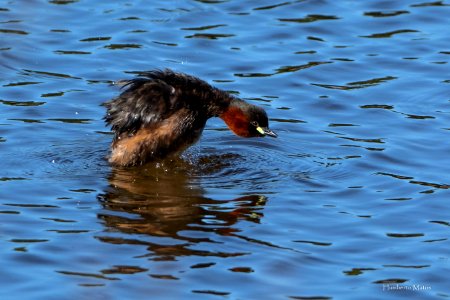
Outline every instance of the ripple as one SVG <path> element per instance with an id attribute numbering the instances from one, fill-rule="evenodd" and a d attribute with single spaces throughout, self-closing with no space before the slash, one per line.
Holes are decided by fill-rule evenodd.
<path id="1" fill-rule="evenodd" d="M 10 34 L 23 35 L 28 35 L 29 33 L 25 31 L 19 30 L 5 29 L 1 29 L 0 27 L 0 33 Z"/>
<path id="2" fill-rule="evenodd" d="M 408 269 L 409 268 L 415 269 L 428 268 L 432 266 L 430 265 L 398 265 L 395 264 L 391 265 L 385 265 L 382 267 L 391 268 L 404 268 Z"/>
<path id="3" fill-rule="evenodd" d="M 408 114 L 404 114 L 407 118 L 414 119 L 424 120 L 425 119 L 435 119 L 435 117 L 434 116 L 418 115 Z"/>
<path id="4" fill-rule="evenodd" d="M 52 93 L 48 93 L 42 94 L 41 95 L 42 98 L 55 97 L 59 97 L 64 95 L 66 93 L 62 92 L 56 92 Z"/>
<path id="5" fill-rule="evenodd" d="M 307 64 L 294 66 L 284 66 L 277 69 L 275 74 L 280 74 L 284 73 L 295 72 L 317 66 L 325 64 L 333 63 L 331 62 L 308 62 Z"/>
<path id="6" fill-rule="evenodd" d="M 311 83 L 311 85 L 317 86 L 329 89 L 346 90 L 360 89 L 369 87 L 376 86 L 382 83 L 397 79 L 397 77 L 391 76 L 384 76 L 386 77 L 375 78 L 363 81 L 359 81 L 347 83 L 346 85 L 339 85 L 325 84 Z"/>
<path id="7" fill-rule="evenodd" d="M 16 211 L 10 211 L 0 210 L 0 214 L 20 214 L 20 212 Z"/>
<path id="8" fill-rule="evenodd" d="M 375 143 L 384 144 L 385 142 L 380 138 L 373 139 L 361 138 L 343 137 L 338 137 L 340 138 L 349 140 L 357 142 L 370 143 Z"/>
<path id="9" fill-rule="evenodd" d="M 332 127 L 348 127 L 359 126 L 361 125 L 346 123 L 331 123 L 327 126 Z"/>
<path id="10" fill-rule="evenodd" d="M 331 20 L 337 20 L 341 18 L 331 15 L 307 15 L 306 17 L 300 18 L 282 18 L 278 19 L 279 21 L 286 22 L 306 23 L 309 23 L 318 21 Z"/>
<path id="11" fill-rule="evenodd" d="M 183 30 L 199 31 L 212 29 L 222 27 L 228 26 L 225 24 L 219 24 L 217 25 L 209 25 L 197 27 L 192 27 L 180 28 Z"/>
<path id="12" fill-rule="evenodd" d="M 235 73 L 234 76 L 239 77 L 268 77 L 280 74 L 289 73 L 293 73 L 298 71 L 303 70 L 322 65 L 333 63 L 328 61 L 324 61 L 322 62 L 309 62 L 305 64 L 299 65 L 286 66 L 282 66 L 274 70 L 276 72 L 270 73 Z"/>
<path id="13" fill-rule="evenodd" d="M 10 240 L 10 242 L 15 243 L 40 243 L 47 242 L 50 240 L 44 239 L 14 239 Z"/>
<path id="14" fill-rule="evenodd" d="M 160 41 L 153 41 L 153 43 L 161 45 L 169 46 L 174 47 L 179 45 L 175 43 L 162 42 Z"/>
<path id="15" fill-rule="evenodd" d="M 334 180 L 339 180 L 348 176 L 349 171 L 339 167 L 344 160 L 350 159 L 357 156 L 339 157 L 329 157 L 316 154 L 300 153 L 287 156 L 282 154 L 291 146 L 278 147 L 276 144 L 256 142 L 253 148 L 245 149 L 246 156 L 240 154 L 243 150 L 238 144 L 234 145 L 232 151 L 221 149 L 202 149 L 202 155 L 197 154 L 194 149 L 189 150 L 184 156 L 192 166 L 197 166 L 190 175 L 200 179 L 205 187 L 240 188 L 256 191 L 264 191 L 267 185 L 282 184 L 293 180 L 306 189 L 321 189 L 326 187 Z M 270 162 L 273 157 L 277 157 L 276 169 Z M 298 149 L 290 149 L 291 152 L 298 152 Z M 216 153 L 208 156 L 208 152 Z M 246 140 L 240 142 L 247 144 Z"/>
<path id="16" fill-rule="evenodd" d="M 10 181 L 25 180 L 29 180 L 28 178 L 20 177 L 0 177 L 0 181 Z M 2 142 L 2 138 L 0 136 L 0 142 Z"/>
<path id="17" fill-rule="evenodd" d="M 268 77 L 273 75 L 274 74 L 264 73 L 235 73 L 234 76 L 239 77 Z"/>
<path id="18" fill-rule="evenodd" d="M 390 278 L 388 279 L 384 279 L 375 281 L 372 283 L 379 284 L 395 284 L 404 283 L 408 281 L 407 279 L 394 278 Z"/>
<path id="19" fill-rule="evenodd" d="M 101 37 L 92 37 L 81 39 L 80 38 L 80 42 L 94 42 L 103 41 L 107 41 L 111 39 L 111 37 L 103 37 L 99 36 Z"/>
<path id="20" fill-rule="evenodd" d="M 212 266 L 216 265 L 216 263 L 200 263 L 198 264 L 197 264 L 190 266 L 191 269 L 206 268 L 208 268 Z"/>
<path id="21" fill-rule="evenodd" d="M 89 273 L 82 272 L 66 271 L 56 270 L 55 272 L 65 275 L 73 276 L 77 276 L 91 278 L 107 280 L 121 280 L 118 278 L 105 276 L 101 274 Z"/>
<path id="22" fill-rule="evenodd" d="M 379 175 L 387 176 L 402 180 L 408 180 L 409 183 L 428 187 L 432 187 L 438 189 L 450 189 L 450 184 L 444 184 L 429 182 L 417 180 L 413 180 L 414 178 L 415 177 L 399 175 L 390 173 L 380 172 L 375 173 Z"/>
<path id="23" fill-rule="evenodd" d="M 133 16 L 129 16 L 131 17 L 123 17 L 118 19 L 118 20 L 123 21 L 130 21 L 141 20 L 141 18 Z"/>
<path id="24" fill-rule="evenodd" d="M 409 6 L 414 7 L 426 7 L 437 6 L 435 7 L 444 6 L 450 6 L 450 4 L 446 4 L 442 2 L 444 1 L 435 1 L 433 2 L 426 2 L 418 4 L 413 4 Z"/>
<path id="25" fill-rule="evenodd" d="M 6 21 L 1 21 L 0 24 L 7 24 L 16 23 L 20 23 L 23 21 L 21 20 L 10 20 Z"/>
<path id="26" fill-rule="evenodd" d="M 375 271 L 378 269 L 372 268 L 352 268 L 351 270 L 347 271 L 343 271 L 343 273 L 349 276 L 353 276 L 360 275 L 367 271 Z"/>
<path id="27" fill-rule="evenodd" d="M 201 294 L 206 294 L 218 296 L 227 296 L 231 294 L 230 292 L 225 292 L 214 290 L 192 290 L 192 293 Z"/>
<path id="28" fill-rule="evenodd" d="M 68 118 L 49 118 L 48 121 L 53 121 L 65 123 L 74 124 L 88 124 L 92 122 L 94 120 L 90 119 L 86 119 Z"/>
<path id="29" fill-rule="evenodd" d="M 385 234 L 389 237 L 400 238 L 407 238 L 422 237 L 426 235 L 422 233 L 421 233 L 387 233 Z"/>
<path id="30" fill-rule="evenodd" d="M 309 241 L 305 240 L 295 240 L 294 242 L 298 243 L 302 243 L 311 244 L 317 246 L 332 246 L 332 243 L 326 242 Z"/>
<path id="31" fill-rule="evenodd" d="M 12 119 L 8 119 L 8 120 L 24 122 L 25 123 L 45 123 L 44 121 L 35 119 L 19 118 L 10 118 Z M 0 140 L 1 142 L 1 138 Z"/>
<path id="32" fill-rule="evenodd" d="M 404 14 L 408 14 L 411 12 L 404 10 L 400 10 L 398 11 L 381 11 L 365 12 L 364 14 L 365 16 L 378 17 L 392 17 Z"/>
<path id="33" fill-rule="evenodd" d="M 331 300 L 332 298 L 333 297 L 323 296 L 289 296 L 289 299 L 300 300 Z"/>
<path id="34" fill-rule="evenodd" d="M 230 0 L 194 0 L 201 3 L 210 4 L 219 4 L 228 2 Z"/>
<path id="35" fill-rule="evenodd" d="M 5 105 L 14 106 L 40 106 L 45 104 L 46 102 L 28 101 L 15 101 L 1 100 L 0 98 L 0 103 Z"/>
<path id="36" fill-rule="evenodd" d="M 259 10 L 268 10 L 280 7 L 287 5 L 289 5 L 293 2 L 283 2 L 281 3 L 272 5 L 257 7 L 258 8 L 254 8 L 252 9 L 256 11 Z"/>
<path id="37" fill-rule="evenodd" d="M 22 207 L 25 208 L 59 208 L 58 206 L 46 204 L 20 204 L 8 203 L 3 204 L 6 206 Z"/>
<path id="38" fill-rule="evenodd" d="M 134 274 L 148 271 L 148 269 L 142 268 L 138 266 L 127 266 L 121 265 L 117 266 L 117 265 L 112 268 L 106 269 L 101 270 L 101 273 L 106 274 Z"/>
<path id="39" fill-rule="evenodd" d="M 270 121 L 281 123 L 291 123 L 295 124 L 300 123 L 307 123 L 306 121 L 297 119 L 287 119 L 283 118 L 283 119 L 274 118 L 270 118 Z"/>
<path id="40" fill-rule="evenodd" d="M 234 34 L 222 34 L 216 33 L 218 34 L 212 33 L 195 33 L 195 34 L 184 37 L 187 38 L 195 38 L 210 39 L 214 40 L 216 39 L 233 37 L 236 35 Z"/>
<path id="41" fill-rule="evenodd" d="M 55 54 L 66 55 L 85 55 L 92 54 L 92 52 L 83 51 L 71 50 L 55 50 L 54 52 Z"/>
<path id="42" fill-rule="evenodd" d="M 174 276 L 169 274 L 149 274 L 150 277 L 158 279 L 169 280 L 179 280 L 180 278 Z"/>
<path id="43" fill-rule="evenodd" d="M 60 223 L 75 223 L 78 221 L 72 220 L 63 219 L 57 218 L 49 218 L 45 217 L 41 219 L 46 220 L 47 220 Z"/>
<path id="44" fill-rule="evenodd" d="M 37 75 L 42 78 L 51 78 L 53 77 L 58 78 L 77 79 L 83 79 L 80 77 L 78 77 L 67 74 L 51 72 L 47 71 L 40 71 L 27 69 L 23 69 L 21 73 L 25 75 L 30 76 L 36 77 L 36 75 Z"/>
<path id="45" fill-rule="evenodd" d="M 148 31 L 147 30 L 137 29 L 136 30 L 132 30 L 127 32 L 128 33 L 147 33 Z"/>
<path id="46" fill-rule="evenodd" d="M 380 104 L 371 104 L 369 105 L 364 105 L 360 106 L 361 108 L 366 109 L 383 109 L 390 110 L 394 109 L 394 106 L 390 105 Z"/>
<path id="47" fill-rule="evenodd" d="M 92 231 L 88 230 L 63 230 L 49 229 L 48 232 L 54 232 L 60 234 L 75 234 L 88 233 Z"/>
<path id="48" fill-rule="evenodd" d="M 138 44 L 135 44 L 128 43 L 124 44 L 110 44 L 103 47 L 112 50 L 119 50 L 126 49 L 124 50 L 131 49 L 137 49 L 142 48 L 142 45 Z"/>
<path id="49" fill-rule="evenodd" d="M 389 38 L 395 35 L 407 33 L 416 33 L 421 31 L 408 29 L 404 29 L 402 30 L 398 30 L 382 33 L 376 33 L 369 35 L 365 36 L 361 36 L 361 37 L 368 38 Z"/>
<path id="50" fill-rule="evenodd" d="M 32 85 L 41 84 L 44 82 L 32 81 L 23 81 L 21 82 L 15 82 L 4 85 L 2 86 L 4 87 L 8 87 L 19 86 Z"/>

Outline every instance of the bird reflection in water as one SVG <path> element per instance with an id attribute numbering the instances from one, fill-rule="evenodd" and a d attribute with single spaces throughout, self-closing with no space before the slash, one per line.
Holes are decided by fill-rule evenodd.
<path id="1" fill-rule="evenodd" d="M 175 256 L 183 255 L 234 256 L 242 255 L 244 253 L 229 253 L 189 249 L 193 244 L 204 243 L 215 243 L 213 234 L 242 237 L 236 234 L 239 230 L 232 226 L 242 220 L 258 223 L 263 216 L 262 210 L 267 200 L 266 196 L 256 195 L 250 195 L 228 200 L 216 200 L 202 196 L 204 192 L 195 178 L 196 166 L 180 160 L 165 162 L 166 165 L 156 164 L 135 168 L 117 168 L 113 169 L 109 179 L 110 184 L 107 190 L 98 197 L 105 210 L 98 217 L 103 220 L 106 227 L 125 234 L 120 237 L 102 236 L 97 238 L 105 242 L 116 244 L 132 244 L 147 245 L 149 250 L 160 259 L 171 259 Z M 153 241 L 149 242 L 145 236 L 160 237 L 169 237 L 175 239 L 175 243 L 168 245 L 166 238 L 163 246 Z"/>

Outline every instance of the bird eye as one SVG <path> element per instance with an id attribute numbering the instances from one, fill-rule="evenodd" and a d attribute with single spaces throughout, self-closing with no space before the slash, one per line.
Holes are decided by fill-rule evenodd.
<path id="1" fill-rule="evenodd" d="M 252 125 L 256 127 L 260 126 L 258 124 L 258 122 L 254 121 L 253 121 L 252 120 L 251 125 Z"/>

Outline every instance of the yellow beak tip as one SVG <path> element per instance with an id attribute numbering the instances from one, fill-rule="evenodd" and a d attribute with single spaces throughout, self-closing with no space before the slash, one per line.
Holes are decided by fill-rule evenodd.
<path id="1" fill-rule="evenodd" d="M 265 135 L 265 132 L 263 128 L 259 127 L 256 128 L 256 129 L 260 134 Z"/>

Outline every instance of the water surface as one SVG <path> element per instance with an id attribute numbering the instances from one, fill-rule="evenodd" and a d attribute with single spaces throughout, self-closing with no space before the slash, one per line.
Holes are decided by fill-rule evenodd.
<path id="1" fill-rule="evenodd" d="M 447 1 L 191 1 L 120 1 L 105 3 L 72 0 L 56 1 L 0 2 L 0 221 L 1 299 L 272 299 L 444 299 L 449 297 L 449 248 L 450 130 L 450 47 L 448 36 L 450 5 Z M 100 104 L 119 93 L 112 81 L 132 77 L 134 72 L 166 67 L 201 77 L 212 84 L 266 109 L 279 139 L 243 139 L 233 135 L 220 119 L 211 119 L 199 143 L 175 160 L 152 163 L 138 168 L 111 168 L 105 159 L 112 136 L 102 120 L 104 109 Z"/>

